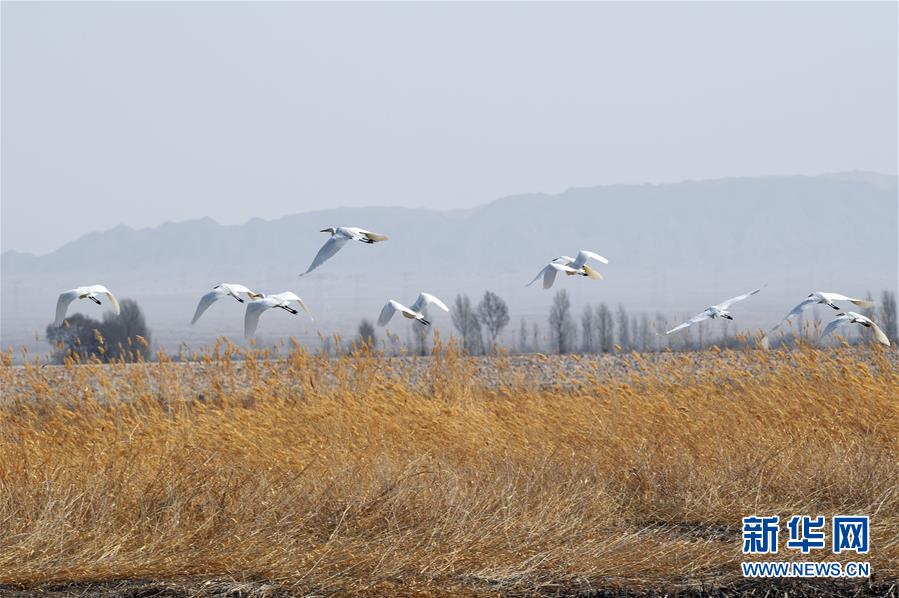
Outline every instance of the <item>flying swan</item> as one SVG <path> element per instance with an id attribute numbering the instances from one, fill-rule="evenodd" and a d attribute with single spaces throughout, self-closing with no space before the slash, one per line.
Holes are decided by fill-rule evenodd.
<path id="1" fill-rule="evenodd" d="M 542 276 L 543 278 L 543 288 L 548 289 L 553 286 L 557 272 L 564 272 L 567 276 L 578 275 L 585 276 L 597 280 L 602 280 L 601 274 L 586 264 L 588 259 L 593 259 L 607 265 L 609 261 L 604 257 L 594 252 L 585 250 L 580 250 L 576 258 L 572 258 L 569 256 L 561 256 L 554 259 L 546 266 L 525 286 L 529 286 L 535 282 Z"/>
<path id="2" fill-rule="evenodd" d="M 885 334 L 870 318 L 852 311 L 838 314 L 825 328 L 822 333 L 820 338 L 823 338 L 840 327 L 850 324 L 859 324 L 867 328 L 872 328 L 877 341 L 886 346 L 890 346 L 890 342 Z"/>
<path id="3" fill-rule="evenodd" d="M 709 306 L 702 312 L 691 318 L 687 321 L 666 332 L 667 335 L 690 326 L 693 324 L 709 319 L 724 318 L 730 320 L 734 319 L 728 310 L 732 305 L 749 297 L 759 292 L 761 288 L 750 292 L 727 300 L 716 305 Z"/>
<path id="4" fill-rule="evenodd" d="M 449 313 L 448 307 L 438 298 L 426 292 L 422 292 L 411 307 L 407 307 L 391 298 L 382 309 L 378 321 L 378 326 L 385 326 L 391 319 L 396 312 L 400 312 L 406 318 L 415 320 L 426 326 L 430 326 L 430 321 L 426 319 L 427 307 L 432 304 Z"/>
<path id="5" fill-rule="evenodd" d="M 348 241 L 354 240 L 368 244 L 388 240 L 388 236 L 355 227 L 331 227 L 319 231 L 330 233 L 331 237 L 326 242 L 320 249 L 308 269 L 301 276 L 310 273 L 336 254 Z"/>
<path id="6" fill-rule="evenodd" d="M 230 296 L 240 303 L 244 303 L 244 299 L 239 295 L 243 294 L 252 299 L 262 298 L 262 295 L 254 292 L 242 285 L 231 283 L 223 283 L 216 286 L 209 292 L 202 296 L 190 324 L 193 325 L 209 307 L 219 299 Z"/>
<path id="7" fill-rule="evenodd" d="M 120 315 L 120 307 L 118 301 L 110 291 L 103 285 L 91 285 L 89 286 L 84 286 L 62 292 L 58 298 L 54 326 L 61 326 L 64 322 L 68 307 L 75 299 L 89 299 L 98 305 L 102 305 L 101 301 L 95 295 L 102 294 L 108 297 L 116 315 Z"/>
<path id="8" fill-rule="evenodd" d="M 290 305 L 293 301 L 314 321 L 310 311 L 302 299 L 292 292 L 287 291 L 282 293 L 264 296 L 247 304 L 244 321 L 245 337 L 249 339 L 255 334 L 261 314 L 271 308 L 281 308 L 295 315 L 299 312 Z"/>

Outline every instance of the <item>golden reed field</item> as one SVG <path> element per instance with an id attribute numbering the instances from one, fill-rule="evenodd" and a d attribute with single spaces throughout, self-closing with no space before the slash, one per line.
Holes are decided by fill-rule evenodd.
<path id="1" fill-rule="evenodd" d="M 0 593 L 26 595 L 38 592 L 213 595 L 350 594 L 559 594 L 595 591 L 630 593 L 746 588 L 740 576 L 742 516 L 870 514 L 872 582 L 827 581 L 822 591 L 886 593 L 899 578 L 899 373 L 895 353 L 875 347 L 763 352 L 757 350 L 592 357 L 466 357 L 439 343 L 431 358 L 388 358 L 364 349 L 349 356 L 324 358 L 294 347 L 279 354 L 240 350 L 223 342 L 192 363 L 77 364 L 13 367 L 8 353 L 0 373 Z M 843 559 L 822 551 L 803 560 Z"/>

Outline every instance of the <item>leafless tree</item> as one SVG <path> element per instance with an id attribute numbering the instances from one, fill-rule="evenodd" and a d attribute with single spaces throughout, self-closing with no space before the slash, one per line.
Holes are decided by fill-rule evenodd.
<path id="1" fill-rule="evenodd" d="M 892 343 L 899 343 L 899 334 L 897 318 L 897 301 L 895 292 L 887 290 L 883 290 L 881 296 L 881 322 L 884 332 Z"/>
<path id="2" fill-rule="evenodd" d="M 640 343 L 642 351 L 651 351 L 653 348 L 652 344 L 653 336 L 649 319 L 647 315 L 643 314 L 640 321 Z"/>
<path id="3" fill-rule="evenodd" d="M 363 319 L 360 323 L 358 329 L 358 342 L 374 349 L 377 345 L 376 331 L 373 323 L 367 319 Z"/>
<path id="4" fill-rule="evenodd" d="M 611 352 L 614 347 L 614 322 L 611 311 L 605 303 L 601 303 L 596 309 L 595 318 L 595 325 L 597 333 L 597 349 L 602 352 Z"/>
<path id="5" fill-rule="evenodd" d="M 585 305 L 581 318 L 582 352 L 587 353 L 593 353 L 595 350 L 595 322 L 593 310 L 590 305 Z"/>
<path id="6" fill-rule="evenodd" d="M 619 304 L 617 312 L 618 343 L 623 351 L 630 351 L 632 347 L 630 321 L 623 305 Z"/>
<path id="7" fill-rule="evenodd" d="M 491 348 L 492 352 L 496 350 L 496 339 L 501 332 L 508 324 L 510 320 L 508 306 L 504 300 L 490 291 L 486 291 L 477 308 L 477 319 L 487 330 L 490 337 Z"/>
<path id="8" fill-rule="evenodd" d="M 572 351 L 576 333 L 576 328 L 571 315 L 571 304 L 566 290 L 562 289 L 555 294 L 550 312 L 548 324 L 550 329 L 550 337 L 553 349 L 560 354 L 568 353 Z"/>
<path id="9" fill-rule="evenodd" d="M 483 342 L 480 322 L 468 296 L 460 294 L 456 296 L 451 311 L 452 323 L 462 338 L 463 350 L 467 353 L 473 355 L 480 354 L 483 350 Z"/>
<path id="10" fill-rule="evenodd" d="M 518 352 L 523 354 L 528 352 L 528 334 L 526 324 L 524 318 L 520 318 L 520 323 L 518 345 Z"/>

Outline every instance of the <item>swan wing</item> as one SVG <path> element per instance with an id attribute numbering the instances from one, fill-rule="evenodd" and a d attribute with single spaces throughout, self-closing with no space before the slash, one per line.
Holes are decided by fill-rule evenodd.
<path id="1" fill-rule="evenodd" d="M 58 298 L 54 323 L 54 326 L 60 326 L 63 324 L 69 305 L 82 294 L 81 289 L 73 289 L 61 293 Z"/>
<path id="2" fill-rule="evenodd" d="M 350 239 L 332 235 L 320 249 L 316 255 L 313 261 L 305 272 L 301 276 L 310 273 L 336 254 L 346 243 Z"/>
<path id="3" fill-rule="evenodd" d="M 194 325 L 196 322 L 207 309 L 223 295 L 223 293 L 215 289 L 202 296 L 196 309 L 192 320 L 189 324 Z"/>
<path id="4" fill-rule="evenodd" d="M 705 311 L 691 318 L 687 321 L 666 332 L 666 336 L 667 335 L 688 327 L 695 323 L 697 323 L 706 320 L 711 316 Z"/>
<path id="5" fill-rule="evenodd" d="M 761 291 L 761 287 L 752 291 L 729 299 L 717 305 L 718 309 L 724 310 L 728 309 L 731 305 L 744 300 L 751 296 Z"/>

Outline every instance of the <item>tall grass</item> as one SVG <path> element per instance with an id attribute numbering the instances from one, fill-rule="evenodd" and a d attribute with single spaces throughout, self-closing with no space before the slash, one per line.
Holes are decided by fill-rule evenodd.
<path id="1" fill-rule="evenodd" d="M 788 353 L 751 351 L 621 358 L 613 373 L 604 360 L 531 358 L 528 368 L 502 357 L 478 361 L 439 346 L 433 358 L 417 361 L 388 359 L 366 350 L 330 360 L 295 349 L 278 359 L 221 345 L 197 363 L 91 364 L 0 369 L 0 582 L 28 587 L 54 582 L 193 577 L 264 581 L 297 591 L 555 591 L 617 586 L 633 588 L 725 583 L 739 576 L 741 517 L 753 514 L 869 514 L 873 520 L 871 566 L 878 578 L 899 578 L 899 371 L 885 351 L 802 349 Z M 834 559 L 826 550 L 805 559 Z"/>

